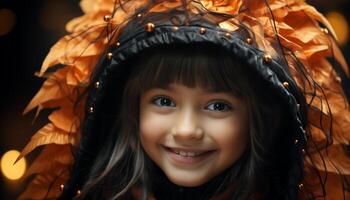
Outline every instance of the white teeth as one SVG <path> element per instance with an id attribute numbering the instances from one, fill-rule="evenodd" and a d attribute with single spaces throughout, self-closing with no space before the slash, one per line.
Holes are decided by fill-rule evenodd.
<path id="1" fill-rule="evenodd" d="M 186 157 L 193 157 L 198 155 L 202 153 L 188 152 L 182 151 L 178 151 L 174 150 L 175 153 L 181 156 Z"/>
<path id="2" fill-rule="evenodd" d="M 195 156 L 196 154 L 192 152 L 189 152 L 188 151 L 187 156 Z"/>

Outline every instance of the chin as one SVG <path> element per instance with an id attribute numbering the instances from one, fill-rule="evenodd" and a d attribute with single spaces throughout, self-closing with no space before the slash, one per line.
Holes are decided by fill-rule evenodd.
<path id="1" fill-rule="evenodd" d="M 202 185 L 206 183 L 207 181 L 202 179 L 198 179 L 198 180 L 191 178 L 185 178 L 177 176 L 178 177 L 169 177 L 168 175 L 168 179 L 173 183 L 179 186 L 188 187 L 197 187 Z"/>

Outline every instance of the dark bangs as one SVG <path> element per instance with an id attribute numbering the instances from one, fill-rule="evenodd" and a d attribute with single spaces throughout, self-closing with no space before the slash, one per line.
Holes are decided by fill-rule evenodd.
<path id="1" fill-rule="evenodd" d="M 245 68 L 239 60 L 235 59 L 224 49 L 208 43 L 198 43 L 195 44 L 163 46 L 149 49 L 139 54 L 137 58 L 133 59 L 138 62 L 131 65 L 134 69 L 131 76 L 132 79 L 136 80 L 141 93 L 156 87 L 163 88 L 172 83 L 181 83 L 190 88 L 197 87 L 202 87 L 217 92 L 230 92 L 237 96 L 241 96 L 247 81 L 243 71 Z"/>

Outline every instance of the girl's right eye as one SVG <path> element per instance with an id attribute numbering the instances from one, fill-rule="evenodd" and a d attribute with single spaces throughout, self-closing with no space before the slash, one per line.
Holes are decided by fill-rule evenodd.
<path id="1" fill-rule="evenodd" d="M 163 107 L 173 107 L 177 106 L 175 104 L 170 98 L 166 97 L 157 97 L 152 100 L 152 101 L 156 106 Z"/>

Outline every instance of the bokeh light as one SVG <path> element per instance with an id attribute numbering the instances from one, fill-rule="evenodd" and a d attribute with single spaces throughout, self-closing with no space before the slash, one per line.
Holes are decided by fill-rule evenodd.
<path id="1" fill-rule="evenodd" d="M 39 16 L 42 27 L 49 31 L 55 32 L 60 34 L 59 35 L 66 33 L 65 32 L 65 27 L 66 23 L 74 17 L 75 13 L 73 13 L 66 1 L 56 0 L 46 0 Z"/>
<path id="2" fill-rule="evenodd" d="M 14 163 L 17 158 L 20 154 L 20 152 L 16 150 L 11 150 L 9 151 L 8 151 L 2 156 L 1 161 L 1 170 L 4 176 L 9 179 L 12 180 L 16 180 L 21 178 L 24 174 L 26 170 L 26 161 L 24 157 L 15 164 Z"/>
<path id="3" fill-rule="evenodd" d="M 1 9 L 0 10 L 0 36 L 3 36 L 9 33 L 13 28 L 16 22 L 16 17 L 15 13 L 11 10 L 9 9 L 3 8 Z"/>
<path id="4" fill-rule="evenodd" d="M 340 45 L 344 45 L 348 42 L 349 36 L 349 25 L 346 19 L 341 13 L 333 11 L 326 14 L 326 17 L 329 21 L 333 27 L 335 31 L 338 38 L 338 41 Z"/>

